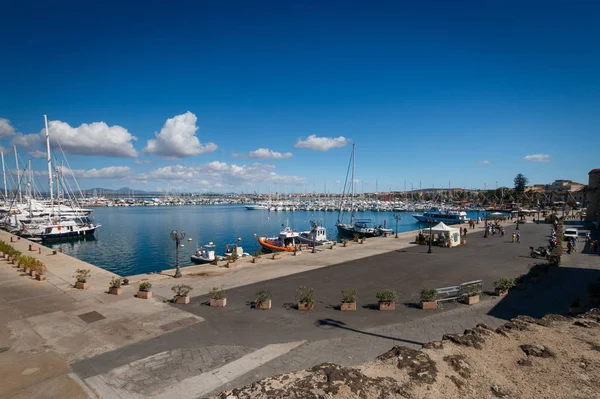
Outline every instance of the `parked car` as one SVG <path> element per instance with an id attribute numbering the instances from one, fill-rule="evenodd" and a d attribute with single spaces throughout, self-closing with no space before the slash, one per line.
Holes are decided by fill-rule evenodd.
<path id="1" fill-rule="evenodd" d="M 565 229 L 564 234 L 563 233 L 565 241 L 566 240 L 574 238 L 577 238 L 579 234 L 578 229 L 574 228 L 567 228 L 569 229 Z"/>

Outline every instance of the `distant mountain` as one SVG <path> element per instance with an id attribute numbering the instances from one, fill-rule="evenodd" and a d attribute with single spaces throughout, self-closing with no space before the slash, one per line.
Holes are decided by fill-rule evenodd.
<path id="1" fill-rule="evenodd" d="M 136 195 L 157 194 L 153 192 L 148 192 L 143 190 L 133 189 L 126 187 L 123 188 L 117 189 L 95 188 L 83 190 L 82 191 L 83 194 L 92 194 L 97 193 L 98 195 L 105 194 L 112 194 L 119 195 L 117 194 L 128 195 Z"/>

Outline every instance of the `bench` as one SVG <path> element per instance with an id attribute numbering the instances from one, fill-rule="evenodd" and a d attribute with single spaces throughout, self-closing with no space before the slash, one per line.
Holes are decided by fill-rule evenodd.
<path id="1" fill-rule="evenodd" d="M 436 303 L 440 309 L 442 307 L 442 303 L 451 301 L 455 302 L 463 299 L 467 297 L 471 290 L 471 287 L 476 287 L 477 291 L 479 295 L 483 295 L 483 280 L 475 280 L 473 281 L 466 282 L 456 286 L 452 286 L 440 288 L 436 288 Z"/>

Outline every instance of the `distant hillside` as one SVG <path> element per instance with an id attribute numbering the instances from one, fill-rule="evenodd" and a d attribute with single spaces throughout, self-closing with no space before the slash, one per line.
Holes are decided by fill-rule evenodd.
<path id="1" fill-rule="evenodd" d="M 97 193 L 98 195 L 105 194 L 113 194 L 118 195 L 116 194 L 131 195 L 138 195 L 157 194 L 154 192 L 148 192 L 143 190 L 131 189 L 127 187 L 117 189 L 95 188 L 83 190 L 82 191 L 83 194 L 92 194 Z"/>

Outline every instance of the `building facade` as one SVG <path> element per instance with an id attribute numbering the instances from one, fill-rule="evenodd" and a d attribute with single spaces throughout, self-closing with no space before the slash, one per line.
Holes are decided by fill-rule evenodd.
<path id="1" fill-rule="evenodd" d="M 587 191 L 587 201 L 586 222 L 596 222 L 600 221 L 600 167 L 589 172 L 589 181 Z"/>

